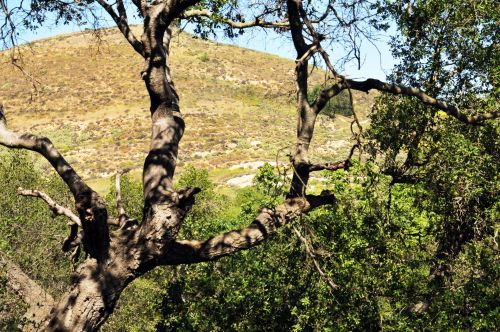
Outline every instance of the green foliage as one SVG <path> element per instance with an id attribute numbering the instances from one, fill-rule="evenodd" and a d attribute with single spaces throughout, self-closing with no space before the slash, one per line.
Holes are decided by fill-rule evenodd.
<path id="1" fill-rule="evenodd" d="M 329 117 L 333 118 L 337 114 L 344 116 L 353 116 L 353 111 L 348 90 L 344 90 L 333 98 L 329 100 L 321 112 L 323 114 Z M 324 87 L 320 85 L 316 85 L 308 94 L 308 100 L 311 104 L 315 101 Z"/>
<path id="2" fill-rule="evenodd" d="M 391 45 L 395 58 L 401 60 L 391 78 L 396 81 L 419 87 L 425 81 L 423 88 L 434 95 L 442 97 L 457 104 L 461 109 L 480 110 L 484 111 L 498 109 L 499 62 L 500 56 L 497 40 L 499 31 L 498 23 L 500 7 L 497 1 L 488 0 L 470 5 L 466 2 L 456 0 L 448 1 L 437 0 L 412 2 L 407 0 L 398 2 L 386 1 L 384 9 L 392 16 L 402 33 L 392 39 Z"/>
<path id="3" fill-rule="evenodd" d="M 494 330 L 498 315 L 499 264 L 496 237 L 498 230 L 497 172 L 495 148 L 488 139 L 498 130 L 496 125 L 450 131 L 448 126 L 457 124 L 441 119 L 446 125 L 436 138 L 424 142 L 435 145 L 438 150 L 429 167 L 419 171 L 430 179 L 417 185 L 391 183 L 393 177 L 383 174 L 385 162 L 354 162 L 349 171 L 325 172 L 326 184 L 337 196 L 337 205 L 318 209 L 293 223 L 315 251 L 315 258 L 325 273 L 339 288 L 331 289 L 320 275 L 302 243 L 287 226 L 259 247 L 214 262 L 171 268 L 159 268 L 136 280 L 123 292 L 115 312 L 103 328 L 104 331 L 161 331 L 292 330 L 296 331 L 415 330 L 430 328 L 438 330 Z M 16 254 L 16 261 L 51 290 L 64 289 L 69 270 L 66 257 L 50 258 L 47 265 L 47 256 L 61 256 L 59 245 L 67 230 L 63 220 L 51 220 L 43 202 L 17 196 L 12 186 L 2 186 L 0 190 L 11 190 L 4 196 L 3 207 L 11 218 L 1 218 L 2 253 Z M 260 207 L 278 204 L 281 199 L 283 180 L 270 165 L 264 165 L 255 177 L 254 187 L 241 189 L 233 200 L 218 194 L 206 171 L 187 166 L 177 184 L 178 188 L 197 187 L 203 189 L 196 197 L 197 203 L 190 214 L 180 238 L 206 238 L 212 234 L 249 225 Z M 438 293 L 429 279 L 435 253 L 446 230 L 444 225 L 461 217 L 460 210 L 470 215 L 479 233 L 449 262 L 454 278 L 445 280 Z M 21 154 L 8 154 L 1 162 L 1 177 L 16 186 L 44 189 L 64 204 L 71 206 L 62 184 L 55 178 L 48 182 L 34 169 L 30 159 Z M 0 306 L 5 313 L 1 328 L 7 329 L 18 324 L 23 306 L 12 307 L 17 299 L 2 286 Z M 140 182 L 123 175 L 122 194 L 128 211 L 133 211 L 143 201 Z M 387 151 L 399 149 L 393 164 L 398 164 L 410 144 L 404 143 L 406 134 L 399 132 L 400 145 L 380 137 Z M 405 314 L 413 304 L 433 298 L 428 312 L 415 316 Z M 375 112 L 373 135 L 394 135 L 393 131 L 377 131 L 377 117 L 386 118 Z M 241 204 L 241 213 L 229 219 L 225 211 Z M 108 196 L 110 208 L 114 203 L 114 192 Z M 140 216 L 140 210 L 135 210 L 134 217 Z M 6 284 L 0 274 L 0 285 Z"/>
<path id="4" fill-rule="evenodd" d="M 215 192 L 215 186 L 209 178 L 207 170 L 199 170 L 188 164 L 179 178 L 177 185 L 178 188 L 200 188 L 202 191 L 195 196 L 195 204 L 190 211 L 187 218 L 185 220 L 180 232 L 180 237 L 205 237 L 211 234 L 215 234 L 224 230 L 224 225 L 218 224 L 217 219 L 222 209 L 224 202 L 224 198 Z"/>
<path id="5" fill-rule="evenodd" d="M 121 198 L 124 208 L 129 217 L 134 218 L 137 220 L 142 220 L 142 209 L 143 205 L 142 182 L 135 180 L 130 176 L 125 174 L 120 177 Z M 105 198 L 107 204 L 109 216 L 117 216 L 116 203 L 116 176 L 112 176 L 110 180 L 109 191 Z"/>
<path id="6" fill-rule="evenodd" d="M 275 168 L 269 163 L 265 163 L 258 171 L 253 180 L 256 189 L 263 194 L 267 196 L 273 197 L 277 197 L 281 196 L 286 193 L 286 182 L 276 172 Z"/>
<path id="7" fill-rule="evenodd" d="M 21 187 L 27 189 L 36 189 L 44 191 L 60 204 L 71 207 L 73 204 L 65 185 L 54 173 L 44 174 L 37 170 L 31 157 L 22 152 L 0 150 L 0 192 L 2 213 L 0 215 L 0 253 L 17 263 L 23 270 L 27 274 L 34 279 L 56 297 L 60 296 L 66 289 L 68 282 L 68 275 L 71 271 L 70 260 L 61 250 L 61 245 L 69 230 L 63 217 L 52 217 L 47 205 L 39 199 L 17 195 L 17 189 Z M 24 305 L 20 302 L 17 296 L 7 289 L 5 276 L 0 271 L 0 330 L 9 330 L 18 325 L 23 314 Z"/>
<path id="8" fill-rule="evenodd" d="M 373 160 L 377 160 L 382 172 L 391 175 L 391 181 L 407 183 L 394 185 L 392 193 L 392 211 L 396 206 L 396 187 L 406 187 L 420 190 L 411 192 L 413 209 L 428 211 L 429 215 L 421 219 L 429 225 L 420 231 L 408 230 L 410 234 L 418 234 L 420 246 L 427 243 L 426 268 L 429 281 L 423 284 L 419 293 L 432 304 L 425 315 L 410 326 L 421 328 L 430 320 L 437 329 L 472 330 L 491 329 L 498 317 L 496 301 L 498 285 L 498 247 L 495 243 L 498 229 L 499 160 L 498 147 L 500 128 L 498 122 L 491 122 L 475 127 L 463 125 L 451 119 L 445 114 L 422 107 L 412 100 L 382 95 L 376 103 L 372 117 L 372 124 L 367 134 L 371 141 L 371 152 Z M 411 214 L 402 226 L 409 225 L 417 219 Z M 428 239 L 421 239 L 424 233 Z"/>
<path id="9" fill-rule="evenodd" d="M 498 234 L 500 229 L 499 178 L 499 123 L 494 121 L 475 127 L 465 126 L 415 100 L 382 94 L 377 100 L 371 116 L 371 125 L 362 137 L 368 141 L 366 158 L 354 163 L 348 171 L 324 172 L 325 185 L 336 194 L 336 205 L 321 208 L 297 219 L 259 247 L 210 263 L 156 269 L 133 282 L 122 295 L 115 313 L 102 330 L 109 331 L 185 331 L 282 330 L 307 331 L 498 330 L 500 288 Z M 469 114 L 498 109 L 499 48 L 498 41 L 500 4 L 490 0 L 474 3 L 453 0 L 409 1 L 378 1 L 371 8 L 384 17 L 391 17 L 401 32 L 391 40 L 392 52 L 400 62 L 390 79 L 395 82 L 419 87 L 433 95 L 447 99 Z M 68 229 L 62 218 L 51 218 L 43 201 L 17 196 L 17 187 L 42 189 L 63 205 L 72 206 L 66 187 L 58 178 L 38 171 L 29 157 L 22 153 L 2 153 L 0 163 L 2 210 L 0 217 L 0 251 L 13 259 L 32 277 L 58 297 L 66 287 L 71 266 L 59 247 Z M 261 207 L 273 208 L 283 199 L 287 182 L 267 163 L 256 175 L 253 187 L 239 190 L 233 201 L 219 194 L 206 171 L 187 166 L 177 184 L 179 188 L 197 187 L 201 189 L 178 237 L 205 239 L 215 234 L 248 225 Z M 196 33 L 205 38 L 221 27 L 221 22 L 227 19 L 244 22 L 236 1 L 201 1 L 194 9 L 211 9 L 213 20 L 192 19 Z M 60 6 L 48 1 L 33 1 L 24 25 L 36 29 L 51 13 L 64 22 L 79 20 L 86 2 Z M 0 273 L 0 330 L 11 330 L 17 326 L 24 308 L 6 287 L 5 273 Z M 142 185 L 130 177 L 122 176 L 122 195 L 127 213 L 140 220 L 142 212 Z M 353 114 L 348 92 L 344 91 L 328 103 L 322 112 L 328 116 Z M 276 20 L 286 17 L 282 1 L 272 8 L 266 3 L 254 4 L 269 13 L 259 18 Z M 115 214 L 114 179 L 107 199 L 111 214 Z M 313 258 L 305 249 L 305 245 L 292 230 L 293 226 L 302 234 L 313 253 Z M 410 313 L 418 302 L 429 304 L 428 309 L 418 314 Z M 318 271 L 318 266 L 338 287 L 331 289 Z M 318 84 L 307 96 L 312 103 L 322 89 Z M 64 136 L 60 142 L 67 148 L 78 141 L 76 136 L 69 140 Z M 387 25 L 375 18 L 372 26 L 387 30 Z M 225 34 L 233 37 L 242 32 L 225 27 Z M 308 14 L 316 11 L 311 3 L 305 3 Z M 339 3 L 347 9 L 340 14 L 360 8 Z M 200 54 L 199 61 L 209 62 L 208 54 Z"/>
<path id="10" fill-rule="evenodd" d="M 128 289 L 120 301 L 120 308 L 110 322 L 109 330 L 121 326 L 127 330 L 187 331 L 264 330 L 407 330 L 422 329 L 429 325 L 443 330 L 450 326 L 449 319 L 462 318 L 454 321 L 454 328 L 461 329 L 471 324 L 478 329 L 492 327 L 495 321 L 495 300 L 498 275 L 494 245 L 491 237 L 484 242 L 469 246 L 457 260 L 461 272 L 456 282 L 435 299 L 436 308 L 418 317 L 406 316 L 405 310 L 434 292 L 428 280 L 432 257 L 437 244 L 435 235 L 444 216 L 431 210 L 432 201 L 425 186 L 391 185 L 391 178 L 380 173 L 379 167 L 373 163 L 355 163 L 349 172 L 325 172 L 329 187 L 335 191 L 338 201 L 336 206 L 317 210 L 309 216 L 297 221 L 295 226 L 308 238 L 324 271 L 340 288 L 331 290 L 318 273 L 302 245 L 287 226 L 270 241 L 257 248 L 211 263 L 157 270 Z M 220 209 L 198 215 L 190 221 L 191 233 L 201 237 L 208 226 L 203 224 L 208 222 L 215 228 L 242 227 L 250 222 L 259 206 L 264 206 L 276 199 L 274 190 L 281 180 L 268 164 L 259 171 L 255 179 L 255 189 L 243 189 L 235 202 L 247 202 L 237 220 L 223 220 Z M 213 185 L 204 171 L 187 168 L 182 177 L 182 187 L 200 186 L 210 195 L 199 198 L 202 205 L 217 196 L 212 194 Z M 150 317 L 149 321 L 126 318 L 139 307 Z M 468 319 L 463 319 L 463 299 L 467 299 Z M 483 271 L 471 280 L 469 273 Z M 458 286 L 463 284 L 463 292 L 452 291 Z M 132 295 L 137 291 L 141 292 L 139 297 Z"/>

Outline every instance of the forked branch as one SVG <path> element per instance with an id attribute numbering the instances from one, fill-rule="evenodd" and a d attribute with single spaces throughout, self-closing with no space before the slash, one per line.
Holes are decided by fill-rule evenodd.
<path id="1" fill-rule="evenodd" d="M 68 208 L 62 206 L 58 204 L 49 196 L 45 193 L 41 191 L 37 190 L 30 190 L 19 188 L 18 190 L 18 194 L 25 196 L 37 197 L 46 202 L 52 212 L 56 215 L 66 216 L 70 220 L 68 224 L 70 227 L 70 233 L 66 239 L 64 240 L 62 250 L 66 252 L 77 246 L 81 243 L 81 238 L 78 233 L 78 227 L 83 227 L 80 218 L 76 215 Z"/>
<path id="2" fill-rule="evenodd" d="M 108 4 L 105 0 L 96 0 L 99 4 L 111 17 L 115 22 L 120 31 L 137 53 L 138 53 L 145 58 L 144 46 L 142 42 L 138 40 L 132 32 L 129 25 L 125 7 L 124 8 L 123 0 L 118 0 L 117 5 L 118 13 L 113 9 L 112 5 Z"/>
<path id="3" fill-rule="evenodd" d="M 292 12 L 299 12 L 301 17 L 313 39 L 313 44 L 314 48 L 311 48 L 312 53 L 320 53 L 328 69 L 333 76 L 334 83 L 329 87 L 323 90 L 311 107 L 316 113 L 320 112 L 329 100 L 345 89 L 352 89 L 369 93 L 370 90 L 376 90 L 397 95 L 403 95 L 417 98 L 424 104 L 443 111 L 464 123 L 473 125 L 478 124 L 487 120 L 498 118 L 500 115 L 498 110 L 484 113 L 473 116 L 463 113 L 455 106 L 428 95 L 421 89 L 383 82 L 376 79 L 368 79 L 364 81 L 357 81 L 350 79 L 338 74 L 332 64 L 326 51 L 322 48 L 320 44 L 322 37 L 316 30 L 303 7 L 300 0 L 288 1 L 288 6 L 294 9 Z M 299 52 L 303 47 L 302 27 L 296 18 L 297 24 L 291 26 L 292 34 L 296 48 Z M 296 40 L 302 40 L 300 44 Z"/>

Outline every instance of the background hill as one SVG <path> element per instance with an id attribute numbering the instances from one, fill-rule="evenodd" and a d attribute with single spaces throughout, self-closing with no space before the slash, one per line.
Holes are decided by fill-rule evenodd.
<path id="1" fill-rule="evenodd" d="M 102 178 L 111 177 L 118 169 L 133 167 L 139 174 L 148 148 L 150 127 L 147 92 L 140 77 L 142 66 L 141 59 L 115 29 L 99 30 L 99 39 L 90 32 L 66 35 L 38 41 L 22 47 L 17 62 L 37 81 L 35 90 L 28 78 L 10 64 L 8 51 L 0 55 L 0 76 L 4 78 L 0 85 L 0 101 L 4 103 L 10 125 L 14 130 L 35 132 L 50 137 L 80 174 L 98 184 Z M 294 100 L 294 61 L 256 51 L 199 39 L 187 33 L 177 33 L 173 41 L 171 59 L 174 80 L 181 98 L 181 109 L 185 116 L 186 131 L 180 147 L 179 166 L 191 164 L 197 167 L 209 168 L 217 183 L 226 183 L 231 177 L 253 172 L 252 168 L 264 161 L 274 161 L 278 152 L 280 160 L 286 161 L 286 151 L 293 147 L 296 123 Z M 323 115 L 319 120 L 311 154 L 315 160 L 335 160 L 345 157 L 351 145 L 349 124 L 351 119 L 338 115 L 334 120 Z M 355 94 L 355 107 L 363 118 L 374 99 L 369 95 Z M 320 82 L 323 75 L 318 70 L 312 77 L 313 81 Z"/>

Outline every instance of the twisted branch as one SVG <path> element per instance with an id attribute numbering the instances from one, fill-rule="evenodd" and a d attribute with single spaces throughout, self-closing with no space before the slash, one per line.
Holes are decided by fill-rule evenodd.
<path id="1" fill-rule="evenodd" d="M 3 106 L 0 104 L 0 144 L 9 148 L 21 149 L 25 149 L 37 152 L 46 158 L 67 185 L 75 198 L 75 205 L 79 215 L 80 224 L 74 223 L 71 226 L 71 233 L 67 240 L 64 242 L 63 249 L 65 251 L 78 244 L 78 225 L 82 226 L 85 236 L 82 241 L 86 252 L 93 257 L 101 259 L 106 257 L 109 246 L 109 232 L 107 224 L 107 211 L 104 202 L 101 197 L 86 184 L 59 152 L 48 138 L 30 134 L 20 134 L 10 131 L 7 127 L 7 123 L 3 111 Z"/>
<path id="2" fill-rule="evenodd" d="M 68 186 L 74 196 L 90 190 L 90 189 L 84 182 L 71 166 L 63 157 L 48 138 L 30 134 L 20 134 L 10 131 L 7 127 L 7 122 L 3 112 L 3 106 L 0 104 L 0 144 L 9 148 L 21 149 L 25 149 L 37 152 L 45 157 Z"/>

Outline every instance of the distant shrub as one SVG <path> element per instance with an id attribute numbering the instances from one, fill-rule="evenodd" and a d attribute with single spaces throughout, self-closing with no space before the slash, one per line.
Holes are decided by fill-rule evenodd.
<path id="1" fill-rule="evenodd" d="M 348 91 L 344 90 L 336 96 L 329 100 L 321 112 L 323 114 L 329 117 L 333 118 L 337 114 L 345 116 L 351 116 L 353 113 L 353 109 L 350 100 Z M 316 100 L 320 93 L 322 89 L 322 85 L 316 85 L 308 94 L 308 100 L 311 104 Z"/>
<path id="2" fill-rule="evenodd" d="M 209 61 L 209 57 L 206 53 L 202 53 L 199 57 L 199 60 L 202 62 L 207 62 Z"/>

